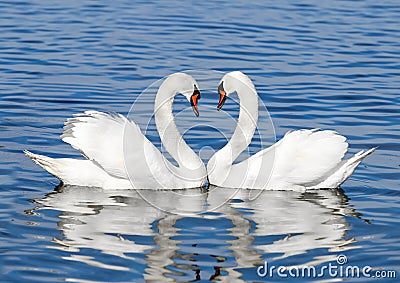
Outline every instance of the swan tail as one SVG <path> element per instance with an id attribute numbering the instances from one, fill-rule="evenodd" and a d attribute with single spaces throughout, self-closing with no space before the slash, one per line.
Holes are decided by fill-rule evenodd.
<path id="1" fill-rule="evenodd" d="M 335 172 L 328 178 L 323 182 L 315 188 L 335 188 L 339 187 L 342 183 L 346 181 L 355 170 L 365 157 L 373 153 L 378 147 L 374 147 L 366 151 L 362 150 L 357 153 L 349 159 L 343 161 L 343 162 Z"/>
<path id="2" fill-rule="evenodd" d="M 356 168 L 362 161 L 365 157 L 373 153 L 377 148 L 377 146 L 366 151 L 362 150 L 357 153 L 352 157 L 346 161 L 345 162 L 344 166 L 343 166 L 345 170 L 345 179 L 341 182 L 343 182 L 353 173 Z"/>
<path id="3" fill-rule="evenodd" d="M 38 165 L 44 169 L 49 173 L 56 177 L 61 181 L 63 181 L 60 175 L 60 169 L 59 171 L 60 166 L 59 161 L 56 160 L 58 159 L 54 159 L 46 156 L 35 154 L 27 150 L 24 150 L 25 155 L 26 155 L 33 161 Z"/>
<path id="4" fill-rule="evenodd" d="M 103 181 L 106 173 L 99 167 L 95 164 L 89 160 L 81 160 L 66 158 L 51 158 L 43 155 L 35 154 L 27 150 L 23 150 L 25 154 L 38 165 L 52 175 L 59 179 L 63 184 L 96 187 L 101 187 Z M 93 179 L 93 176 L 97 176 L 98 178 Z"/>

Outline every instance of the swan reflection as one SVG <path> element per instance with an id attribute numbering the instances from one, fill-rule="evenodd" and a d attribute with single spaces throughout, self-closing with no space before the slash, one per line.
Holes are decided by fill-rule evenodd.
<path id="1" fill-rule="evenodd" d="M 304 256 L 305 261 L 297 264 L 302 265 L 314 265 L 329 261 L 335 260 L 337 252 L 355 248 L 355 239 L 346 237 L 346 231 L 352 229 L 344 216 L 362 217 L 348 205 L 348 199 L 342 189 L 331 189 L 329 190 L 319 190 L 304 192 L 282 191 L 265 191 L 253 198 L 257 192 L 246 190 L 240 190 L 228 206 L 221 207 L 224 213 L 233 218 L 232 223 L 239 222 L 241 227 L 246 227 L 241 219 L 245 219 L 254 224 L 254 230 L 244 235 L 239 234 L 244 230 L 239 230 L 236 236 L 237 240 L 232 242 L 232 249 L 239 267 L 250 267 L 259 264 L 259 257 L 255 255 L 251 248 L 260 251 L 260 256 L 270 262 L 306 253 L 313 250 L 323 248 L 327 249 L 326 256 L 312 258 L 311 262 L 309 256 Z M 214 198 L 217 203 L 224 198 L 224 193 L 230 193 L 219 188 L 212 191 L 214 196 L 207 198 L 210 203 Z M 242 215 L 236 215 L 228 212 L 232 210 L 241 211 Z M 247 231 L 251 228 L 247 228 L 243 231 Z"/>
<path id="2" fill-rule="evenodd" d="M 356 247 L 353 243 L 355 240 L 346 236 L 346 231 L 352 229 L 344 216 L 361 216 L 348 206 L 348 199 L 341 189 L 331 190 L 320 190 L 302 193 L 287 191 L 265 191 L 252 201 L 251 191 L 239 190 L 230 201 L 224 201 L 235 192 L 231 189 L 210 187 L 207 193 L 201 189 L 182 191 L 172 195 L 170 191 L 153 191 L 144 198 L 135 191 L 106 191 L 99 189 L 80 187 L 62 187 L 40 200 L 35 200 L 38 204 L 36 211 L 47 209 L 60 211 L 58 227 L 62 232 L 61 236 L 54 239 L 52 247 L 66 251 L 68 255 L 63 259 L 83 262 L 98 267 L 129 272 L 137 271 L 136 265 L 145 265 L 143 277 L 147 281 L 171 282 L 180 281 L 212 280 L 218 278 L 223 281 L 235 279 L 240 283 L 242 274 L 238 268 L 252 268 L 256 273 L 256 267 L 266 260 L 270 262 L 280 260 L 297 255 L 303 254 L 316 249 L 326 248 L 326 255 L 297 257 L 296 261 L 305 259 L 297 264 L 314 264 L 334 260 L 337 252 Z M 120 259 L 117 263 L 107 260 L 107 256 L 84 252 L 83 249 L 93 249 L 107 255 L 116 256 Z M 164 202 L 163 208 L 174 208 L 177 214 L 171 214 L 151 204 Z M 216 207 L 213 211 L 206 211 Z"/>

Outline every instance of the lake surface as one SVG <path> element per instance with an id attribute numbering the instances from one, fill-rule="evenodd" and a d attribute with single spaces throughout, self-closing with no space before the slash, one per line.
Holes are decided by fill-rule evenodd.
<path id="1" fill-rule="evenodd" d="M 262 276 L 266 266 L 286 267 L 313 266 L 318 270 L 329 265 L 371 267 L 370 278 L 345 278 L 346 281 L 397 282 L 394 278 L 379 279 L 377 271 L 394 271 L 400 277 L 400 93 L 400 5 L 398 1 L 278 1 L 220 1 L 113 1 L 108 4 L 96 1 L 1 1 L 0 6 L 0 282 L 247 282 L 316 281 L 331 282 L 341 280 L 344 276 L 324 274 L 313 278 L 271 275 Z M 291 129 L 318 128 L 335 130 L 348 138 L 350 154 L 376 146 L 378 150 L 366 159 L 340 189 L 311 191 L 305 193 L 280 191 L 264 192 L 251 202 L 250 192 L 209 188 L 209 192 L 147 193 L 144 200 L 137 192 L 105 192 L 99 189 L 75 187 L 57 187 L 59 181 L 37 166 L 22 153 L 23 148 L 53 157 L 80 157 L 79 153 L 59 139 L 64 121 L 75 113 L 95 110 L 128 114 L 129 109 L 150 140 L 160 146 L 152 117 L 152 99 L 140 95 L 153 83 L 172 73 L 189 69 L 199 79 L 202 95 L 199 118 L 194 117 L 183 98 L 177 98 L 175 105 L 176 120 L 188 143 L 206 162 L 212 152 L 222 147 L 233 130 L 239 107 L 229 99 L 223 113 L 215 111 L 217 100 L 216 92 L 218 80 L 228 71 L 241 70 L 251 77 L 272 118 L 261 117 L 260 125 L 265 128 L 267 146 Z M 166 210 L 181 207 L 187 214 L 171 214 L 155 208 L 151 203 L 162 203 Z M 255 138 L 249 153 L 259 150 L 259 139 Z M 198 193 L 189 203 L 185 195 Z"/>

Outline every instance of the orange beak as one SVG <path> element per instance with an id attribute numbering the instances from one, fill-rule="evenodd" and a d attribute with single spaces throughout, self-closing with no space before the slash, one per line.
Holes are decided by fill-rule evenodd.
<path id="1" fill-rule="evenodd" d="M 200 92 L 197 88 L 195 84 L 194 87 L 195 89 L 190 99 L 190 102 L 194 112 L 195 116 L 198 117 L 199 115 L 198 104 L 198 100 L 202 97 L 200 96 Z"/>

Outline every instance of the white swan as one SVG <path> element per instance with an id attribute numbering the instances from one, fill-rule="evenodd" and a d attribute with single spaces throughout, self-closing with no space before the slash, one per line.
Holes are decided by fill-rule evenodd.
<path id="1" fill-rule="evenodd" d="M 258 96 L 252 81 L 241 72 L 236 71 L 227 74 L 223 77 L 218 88 L 220 98 L 217 109 L 221 109 L 227 97 L 236 91 L 240 101 L 240 109 L 237 126 L 229 142 L 220 150 L 214 154 L 207 165 L 209 183 L 220 187 L 276 190 L 301 190 L 327 188 L 336 188 L 346 180 L 353 172 L 362 159 L 373 152 L 375 148 L 359 152 L 347 160 L 342 159 L 347 151 L 348 146 L 346 138 L 333 131 L 316 129 L 308 130 L 304 129 L 288 132 L 282 139 L 271 146 L 262 150 L 245 160 L 237 164 L 232 163 L 250 143 L 255 130 L 258 118 Z"/>
<path id="2" fill-rule="evenodd" d="M 67 120 L 64 127 L 64 132 L 61 137 L 63 141 L 68 143 L 83 154 L 88 159 L 82 160 L 67 158 L 52 158 L 25 151 L 26 155 L 65 184 L 82 186 L 99 187 L 106 189 L 175 189 L 201 187 L 205 185 L 207 175 L 205 166 L 200 158 L 186 143 L 181 136 L 176 126 L 172 112 L 173 98 L 179 93 L 184 95 L 192 105 L 195 115 L 198 116 L 197 102 L 200 97 L 197 82 L 189 75 L 182 73 L 175 73 L 166 78 L 157 92 L 154 109 L 156 126 L 162 142 L 165 148 L 176 161 L 180 167 L 173 166 L 162 154 L 142 133 L 138 125 L 119 114 L 110 114 L 94 111 L 87 111 Z"/>

